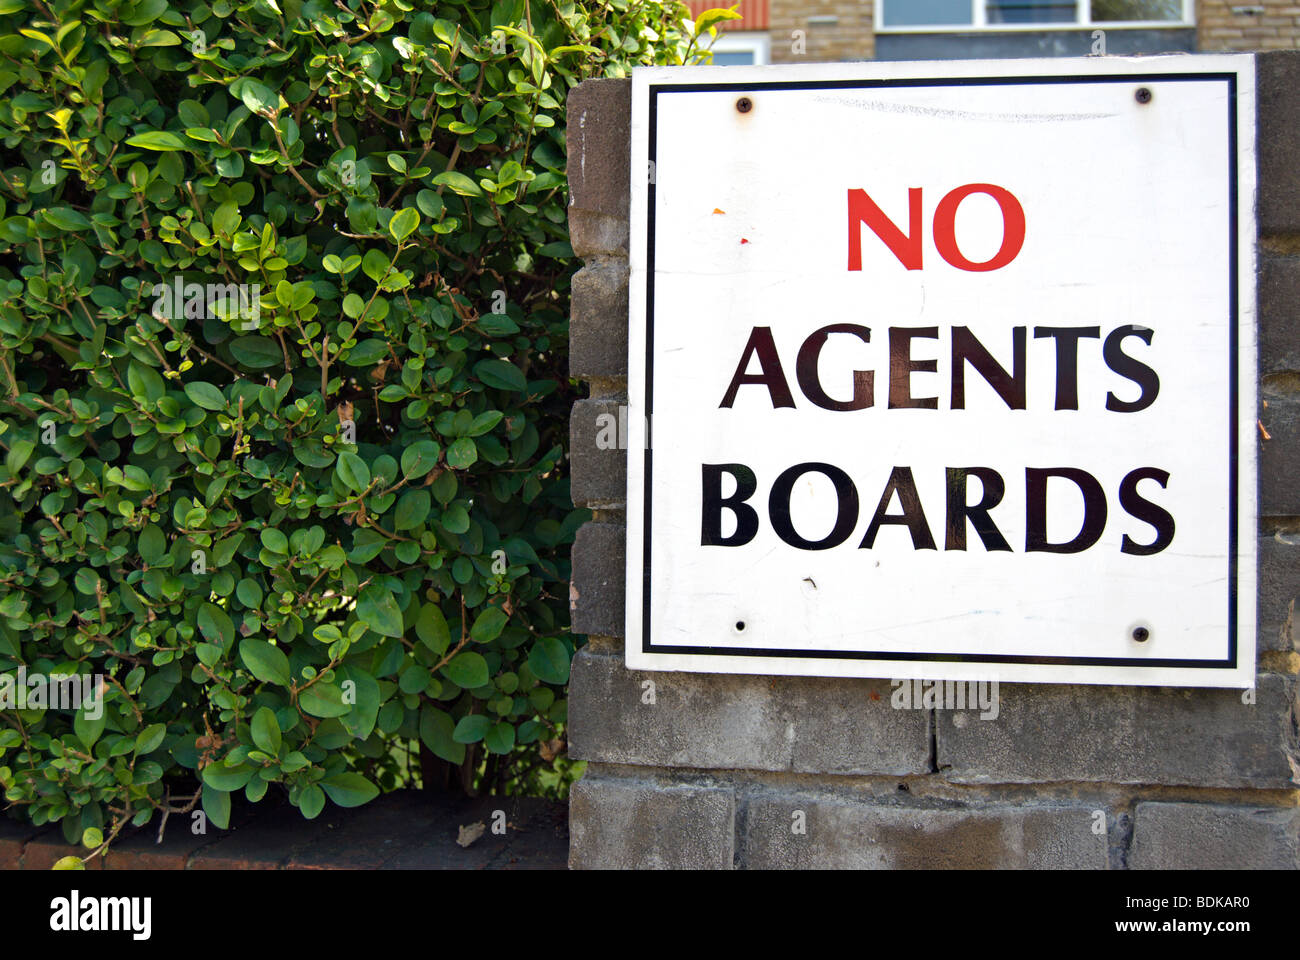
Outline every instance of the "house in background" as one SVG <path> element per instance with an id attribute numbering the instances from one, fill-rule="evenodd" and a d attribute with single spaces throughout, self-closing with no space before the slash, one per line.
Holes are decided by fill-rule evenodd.
<path id="1" fill-rule="evenodd" d="M 735 6 L 742 19 L 718 23 L 719 36 L 712 46 L 714 65 L 741 65 L 766 64 L 771 62 L 771 38 L 769 34 L 769 0 L 741 0 L 737 3 L 729 3 L 724 0 L 713 2 L 709 0 L 686 0 L 694 15 L 711 8 Z"/>
<path id="2" fill-rule="evenodd" d="M 1300 47 L 1300 0 L 1257 0 L 1251 4 L 1220 0 L 741 0 L 736 9 L 744 19 L 720 23 L 713 62 L 720 65 L 831 61 L 1004 58 L 1181 52 L 1257 51 Z M 694 12 L 729 4 L 724 0 L 687 0 Z"/>

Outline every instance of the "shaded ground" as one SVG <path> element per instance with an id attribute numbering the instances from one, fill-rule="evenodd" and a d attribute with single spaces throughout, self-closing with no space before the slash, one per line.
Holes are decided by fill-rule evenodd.
<path id="1" fill-rule="evenodd" d="M 194 835 L 191 816 L 172 815 L 161 845 L 157 841 L 157 823 L 124 833 L 105 856 L 87 865 L 89 869 L 456 869 L 485 870 L 566 869 L 568 847 L 568 804 L 538 799 L 494 797 L 470 799 L 407 790 L 381 796 L 366 806 L 349 810 L 330 805 L 315 821 L 308 821 L 284 802 L 235 805 L 228 830 L 222 831 L 208 823 L 206 834 Z M 0 815 L 0 869 L 48 870 L 56 860 L 81 851 L 66 844 L 59 826 L 35 828 Z M 483 833 L 465 848 L 456 843 L 464 827 L 472 835 L 478 822 L 484 825 Z M 504 811 L 505 835 L 494 834 L 495 811 Z"/>

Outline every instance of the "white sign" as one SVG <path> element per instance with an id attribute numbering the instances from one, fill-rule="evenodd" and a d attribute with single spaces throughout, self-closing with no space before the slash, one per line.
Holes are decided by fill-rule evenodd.
<path id="1" fill-rule="evenodd" d="M 1256 419 L 1254 73 L 1249 55 L 1011 61 L 637 69 L 633 75 L 627 625 L 627 665 L 640 669 L 930 679 L 1253 687 L 1255 657 Z"/>

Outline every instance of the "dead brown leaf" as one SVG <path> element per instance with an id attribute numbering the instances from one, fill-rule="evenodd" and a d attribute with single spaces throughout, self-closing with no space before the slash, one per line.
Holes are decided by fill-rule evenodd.
<path id="1" fill-rule="evenodd" d="M 479 839 L 484 833 L 486 828 L 484 823 L 480 821 L 471 824 L 459 826 L 458 831 L 457 844 L 463 848 L 467 848 Z"/>

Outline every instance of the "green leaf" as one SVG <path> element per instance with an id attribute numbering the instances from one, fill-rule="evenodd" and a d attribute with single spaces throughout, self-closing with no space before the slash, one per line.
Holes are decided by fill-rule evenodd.
<path id="1" fill-rule="evenodd" d="M 89 716 L 85 707 L 78 709 L 75 715 L 73 724 L 75 734 L 87 751 L 91 750 L 101 735 L 106 725 L 106 717 L 103 701 L 99 700 L 96 707 L 92 707 L 98 714 L 97 718 Z"/>
<path id="2" fill-rule="evenodd" d="M 512 335 L 520 331 L 520 326 L 506 314 L 488 314 L 479 318 L 478 327 L 490 336 L 499 336 Z"/>
<path id="3" fill-rule="evenodd" d="M 464 174 L 454 171 L 449 171 L 438 174 L 430 181 L 435 185 L 445 185 L 458 195 L 475 197 L 482 196 L 482 191 L 478 184 Z"/>
<path id="4" fill-rule="evenodd" d="M 231 793 L 218 790 L 205 783 L 202 787 L 202 803 L 203 809 L 210 822 L 219 829 L 228 829 L 231 809 Z"/>
<path id="5" fill-rule="evenodd" d="M 419 212 L 414 207 L 406 207 L 397 212 L 390 221 L 388 227 L 389 233 L 396 241 L 400 242 L 415 231 L 418 227 L 420 222 Z"/>
<path id="6" fill-rule="evenodd" d="M 95 596 L 99 585 L 101 581 L 97 573 L 89 568 L 82 568 L 74 575 L 74 585 L 77 591 L 88 596 Z"/>
<path id="7" fill-rule="evenodd" d="M 532 545 L 520 537 L 513 537 L 506 541 L 503 545 L 511 562 L 519 564 L 536 564 L 541 562 Z"/>
<path id="8" fill-rule="evenodd" d="M 513 364 L 506 360 L 498 358 L 494 358 L 481 361 L 475 364 L 474 371 L 477 377 L 488 385 L 499 389 L 520 392 L 526 390 L 526 381 L 524 375 Z"/>
<path id="9" fill-rule="evenodd" d="M 290 687 L 291 679 L 289 661 L 283 651 L 265 641 L 254 638 L 245 638 L 240 642 L 239 649 L 241 661 L 253 676 L 262 682 L 273 683 L 286 687 Z"/>
<path id="10" fill-rule="evenodd" d="M 407 490 L 399 500 L 397 506 L 394 517 L 394 529 L 398 531 L 411 530 L 423 524 L 429 513 L 431 505 L 431 495 L 426 489 Z"/>
<path id="11" fill-rule="evenodd" d="M 399 690 L 404 694 L 413 694 L 421 692 L 428 686 L 430 672 L 423 667 L 415 664 L 411 664 L 402 672 L 399 682 Z"/>
<path id="12" fill-rule="evenodd" d="M 183 390 L 191 401 L 202 408 L 211 411 L 224 411 L 229 406 L 223 393 L 216 387 L 209 383 L 201 381 L 186 383 Z"/>
<path id="13" fill-rule="evenodd" d="M 373 583 L 363 589 L 358 597 L 356 607 L 358 619 L 372 630 L 383 636 L 399 638 L 403 636 L 402 615 L 391 591 L 381 584 Z"/>
<path id="14" fill-rule="evenodd" d="M 178 46 L 182 42 L 180 37 L 171 30 L 149 30 L 138 43 L 140 47 Z"/>
<path id="15" fill-rule="evenodd" d="M 497 754 L 506 754 L 513 750 L 515 743 L 515 729 L 509 722 L 501 721 L 493 726 L 484 737 L 484 743 L 489 752 Z"/>
<path id="16" fill-rule="evenodd" d="M 145 727 L 136 737 L 134 753 L 137 757 L 150 754 L 160 746 L 166 735 L 166 726 L 160 722 Z"/>
<path id="17" fill-rule="evenodd" d="M 301 692 L 299 696 L 299 704 L 305 712 L 317 717 L 325 718 L 346 716 L 351 710 L 351 705 L 344 702 L 342 691 L 334 684 L 318 681 Z"/>
<path id="18" fill-rule="evenodd" d="M 430 602 L 422 607 L 414 626 L 418 638 L 437 655 L 441 656 L 450 644 L 449 626 L 438 604 Z"/>
<path id="19" fill-rule="evenodd" d="M 289 551 L 289 543 L 287 537 L 277 529 L 267 527 L 260 531 L 259 539 L 264 547 L 273 554 L 282 555 L 287 555 Z"/>
<path id="20" fill-rule="evenodd" d="M 496 410 L 490 410 L 476 416 L 466 432 L 466 436 L 473 437 L 482 436 L 498 424 L 503 417 L 503 412 Z"/>
<path id="21" fill-rule="evenodd" d="M 89 849 L 94 850 L 103 844 L 103 835 L 101 829 L 94 827 L 88 827 L 83 832 L 81 841 L 83 846 Z"/>
<path id="22" fill-rule="evenodd" d="M 242 764 L 231 767 L 226 766 L 223 762 L 215 761 L 204 767 L 201 773 L 201 779 L 204 784 L 217 791 L 228 792 L 243 788 L 255 773 L 255 769 L 252 765 Z"/>
<path id="23" fill-rule="evenodd" d="M 372 249 L 367 251 L 363 258 L 362 265 L 363 272 L 374 281 L 379 282 L 390 272 L 390 259 L 377 249 Z"/>
<path id="24" fill-rule="evenodd" d="M 213 216 L 213 230 L 219 234 L 231 236 L 237 231 L 242 219 L 238 205 L 233 201 L 227 201 L 219 206 Z"/>
<path id="25" fill-rule="evenodd" d="M 219 541 L 212 546 L 212 561 L 217 566 L 224 566 L 232 561 L 238 548 L 242 542 L 244 535 L 240 533 Z"/>
<path id="26" fill-rule="evenodd" d="M 570 669 L 570 659 L 568 650 L 560 639 L 553 637 L 543 637 L 536 642 L 529 654 L 528 664 L 533 673 L 544 682 L 560 685 L 568 682 Z"/>
<path id="27" fill-rule="evenodd" d="M 300 552 L 302 556 L 312 556 L 319 550 L 324 543 L 326 534 L 324 529 L 319 526 L 313 526 L 306 533 L 301 541 Z"/>
<path id="28" fill-rule="evenodd" d="M 86 870 L 85 865 L 79 856 L 70 855 L 61 858 L 55 862 L 51 868 L 53 870 Z"/>
<path id="29" fill-rule="evenodd" d="M 490 679 L 485 659 L 477 653 L 471 652 L 463 652 L 450 660 L 442 669 L 442 673 L 452 682 L 465 689 L 472 689 L 483 686 Z"/>
<path id="30" fill-rule="evenodd" d="M 254 114 L 273 115 L 278 112 L 279 97 L 277 93 L 269 87 L 257 81 L 246 78 L 242 78 L 230 87 L 241 99 L 246 107 Z"/>
<path id="31" fill-rule="evenodd" d="M 228 648 L 233 641 L 235 634 L 234 626 L 228 615 L 222 609 L 211 603 L 201 605 L 196 621 L 198 627 L 201 633 L 209 642 Z"/>
<path id="32" fill-rule="evenodd" d="M 236 587 L 236 596 L 245 607 L 252 609 L 260 607 L 263 595 L 259 584 L 251 578 L 241 578 Z"/>
<path id="33" fill-rule="evenodd" d="M 153 524 L 148 524 L 141 533 L 138 544 L 140 557 L 150 566 L 158 565 L 166 555 L 166 539 L 159 527 Z"/>
<path id="34" fill-rule="evenodd" d="M 172 133 L 164 131 L 149 131 L 130 137 L 126 142 L 126 146 L 137 147 L 155 151 L 177 151 L 190 149 L 184 140 Z"/>
<path id="35" fill-rule="evenodd" d="M 478 615 L 471 629 L 471 639 L 477 643 L 487 643 L 498 638 L 508 621 L 508 617 L 500 608 L 490 607 Z"/>
<path id="36" fill-rule="evenodd" d="M 441 448 L 436 442 L 428 440 L 422 440 L 404 449 L 401 459 L 401 467 L 403 476 L 409 480 L 415 480 L 425 476 L 437 463 Z"/>
<path id="37" fill-rule="evenodd" d="M 133 361 L 128 365 L 127 381 L 132 393 L 139 399 L 147 400 L 151 404 L 155 403 L 165 395 L 166 388 L 162 377 L 151 367 Z"/>
<path id="38" fill-rule="evenodd" d="M 159 18 L 168 8 L 167 0 L 140 0 L 127 7 L 122 18 L 122 22 L 130 26 L 142 26 L 150 24 Z"/>
<path id="39" fill-rule="evenodd" d="M 389 356 L 389 349 L 387 341 L 377 338 L 372 338 L 359 343 L 349 351 L 345 363 L 351 366 L 370 366 L 380 362 Z M 365 302 L 356 304 L 356 313 L 349 315 L 359 316 Z"/>
<path id="40" fill-rule="evenodd" d="M 316 818 L 322 811 L 326 801 L 325 795 L 318 784 L 311 784 L 303 790 L 298 799 L 298 807 L 305 819 L 311 820 Z"/>
<path id="41" fill-rule="evenodd" d="M 122 469 L 121 485 L 129 490 L 140 492 L 150 489 L 151 483 L 149 476 L 142 468 L 134 465 L 129 465 Z"/>
<path id="42" fill-rule="evenodd" d="M 566 241 L 559 241 L 544 245 L 539 249 L 538 253 L 543 256 L 559 259 L 571 259 L 574 255 L 570 242 Z"/>
<path id="43" fill-rule="evenodd" d="M 6 458 L 5 465 L 11 474 L 17 475 L 27 463 L 35 449 L 35 444 L 30 441 L 15 438 L 10 444 L 9 452 Z"/>
<path id="44" fill-rule="evenodd" d="M 705 33 L 709 27 L 718 22 L 729 20 L 738 20 L 743 19 L 742 15 L 732 9 L 718 8 L 713 8 L 702 11 L 695 16 L 695 34 L 698 36 Z"/>
<path id="45" fill-rule="evenodd" d="M 427 704 L 421 710 L 419 730 L 421 740 L 430 751 L 440 758 L 450 763 L 460 765 L 465 759 L 465 745 L 454 740 L 454 723 L 449 714 L 442 710 Z"/>
<path id="46" fill-rule="evenodd" d="M 417 193 L 416 201 L 419 210 L 432 219 L 437 220 L 442 214 L 444 207 L 441 199 L 435 191 L 424 189 Z"/>
<path id="47" fill-rule="evenodd" d="M 357 454 L 350 452 L 342 452 L 339 456 L 336 468 L 339 477 L 349 489 L 357 493 L 365 491 L 370 486 L 371 476 L 367 464 Z"/>
<path id="48" fill-rule="evenodd" d="M 70 232 L 91 228 L 91 222 L 80 213 L 67 206 L 45 208 L 43 215 L 45 220 L 60 230 Z"/>
<path id="49" fill-rule="evenodd" d="M 440 522 L 444 529 L 453 534 L 462 534 L 468 532 L 470 525 L 470 520 L 467 512 L 461 504 L 457 503 L 448 508 L 443 514 Z"/>
<path id="50" fill-rule="evenodd" d="M 345 693 L 345 703 L 350 707 L 349 712 L 340 719 L 346 730 L 359 740 L 366 740 L 374 730 L 381 705 L 381 692 L 379 684 L 374 677 L 353 663 L 339 668 L 340 685 Z M 351 683 L 352 698 L 346 695 L 349 689 Z M 347 704 L 348 699 L 354 699 L 355 703 Z"/>
<path id="51" fill-rule="evenodd" d="M 446 449 L 446 463 L 454 469 L 467 469 L 477 461 L 478 457 L 477 447 L 473 439 L 463 437 L 455 441 Z"/>
<path id="52" fill-rule="evenodd" d="M 282 362 L 283 354 L 277 342 L 267 337 L 255 336 L 245 336 L 233 340 L 230 344 L 231 353 L 240 364 L 255 369 L 263 369 L 275 366 Z"/>
<path id="53" fill-rule="evenodd" d="M 321 781 L 320 785 L 334 803 L 345 808 L 360 806 L 370 801 L 379 794 L 379 788 L 358 773 L 340 773 Z"/>
<path id="54" fill-rule="evenodd" d="M 453 734 L 453 739 L 462 744 L 471 744 L 480 741 L 492 726 L 492 719 L 482 715 L 471 715 L 463 717 L 457 724 Z"/>
<path id="55" fill-rule="evenodd" d="M 268 707 L 262 706 L 254 715 L 251 725 L 251 732 L 253 740 L 259 749 L 273 757 L 278 757 L 282 741 L 282 734 L 275 713 Z"/>

